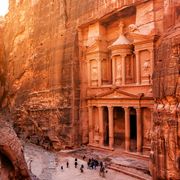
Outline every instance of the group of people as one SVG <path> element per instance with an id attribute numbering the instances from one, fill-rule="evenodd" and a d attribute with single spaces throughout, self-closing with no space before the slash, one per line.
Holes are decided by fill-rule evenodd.
<path id="1" fill-rule="evenodd" d="M 89 159 L 87 163 L 88 167 L 88 168 L 92 169 L 96 169 L 97 166 L 100 166 L 99 173 L 99 174 L 101 177 L 105 177 L 105 173 L 107 173 L 107 170 L 105 170 L 105 166 L 102 161 L 99 162 L 98 160 L 91 158 L 93 159 Z"/>
<path id="2" fill-rule="evenodd" d="M 105 170 L 105 166 L 102 161 L 99 161 L 95 159 L 92 158 L 88 160 L 87 164 L 87 168 L 90 169 L 96 169 L 96 167 L 100 166 L 99 170 L 99 174 L 101 177 L 105 177 L 105 173 L 107 173 L 107 170 Z M 79 159 L 75 158 L 74 165 L 75 168 L 79 167 L 78 166 L 78 160 Z M 80 172 L 83 173 L 84 171 L 84 166 L 82 163 L 80 166 Z M 67 160 L 66 165 L 66 167 L 69 168 L 69 163 Z M 85 158 L 87 157 L 83 156 L 83 160 L 85 160 Z M 63 166 L 61 166 L 61 170 L 63 170 Z"/>

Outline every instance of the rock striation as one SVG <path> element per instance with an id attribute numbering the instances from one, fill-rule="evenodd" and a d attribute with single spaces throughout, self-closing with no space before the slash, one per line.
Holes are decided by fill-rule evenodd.
<path id="1" fill-rule="evenodd" d="M 0 168 L 0 178 L 4 180 L 14 179 L 15 180 L 29 180 L 31 179 L 30 176 L 24 157 L 23 150 L 21 143 L 13 129 L 8 123 L 3 120 L 5 119 L 1 117 L 0 122 Z"/>
<path id="2" fill-rule="evenodd" d="M 180 90 L 180 83 L 179 78 L 180 66 L 180 25 L 179 21 L 180 17 L 179 13 L 180 7 L 180 3 L 176 1 L 169 3 L 166 0 L 164 3 L 164 33 L 158 43 L 156 48 L 155 61 L 155 65 L 153 81 L 153 94 L 155 99 L 154 112 L 154 117 L 152 133 L 151 141 L 152 143 L 151 152 L 151 156 L 153 167 L 152 169 L 153 179 L 180 179 L 180 135 L 179 108 L 180 98 L 179 100 Z"/>

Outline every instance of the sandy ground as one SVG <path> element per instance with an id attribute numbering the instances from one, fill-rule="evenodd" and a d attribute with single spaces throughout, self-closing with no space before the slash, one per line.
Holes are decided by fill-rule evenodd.
<path id="1" fill-rule="evenodd" d="M 105 178 L 99 176 L 99 167 L 95 170 L 93 170 L 87 169 L 87 164 L 86 162 L 79 159 L 78 160 L 78 166 L 76 169 L 74 166 L 74 158 L 69 155 L 61 155 L 57 153 L 48 152 L 41 148 L 33 145 L 26 145 L 25 148 L 25 156 L 29 169 L 31 169 L 32 173 L 37 176 L 40 180 L 99 180 L 103 179 L 110 180 L 134 180 L 137 178 L 133 178 L 124 174 L 113 171 L 108 169 L 108 171 L 105 176 Z M 84 166 L 84 173 L 80 173 L 80 165 L 83 164 Z M 67 160 L 69 163 L 69 168 L 66 168 L 66 164 Z M 61 170 L 61 166 L 63 166 L 63 170 Z"/>

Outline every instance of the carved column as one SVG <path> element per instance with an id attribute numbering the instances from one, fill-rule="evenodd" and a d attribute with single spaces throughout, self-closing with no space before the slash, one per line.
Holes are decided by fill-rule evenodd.
<path id="1" fill-rule="evenodd" d="M 112 148 L 113 148 L 114 142 L 114 129 L 113 114 L 113 107 L 108 107 L 108 111 L 109 123 L 109 147 Z"/>
<path id="2" fill-rule="evenodd" d="M 130 109 L 128 107 L 124 107 L 125 113 L 125 150 L 128 151 L 130 150 Z"/>
<path id="3" fill-rule="evenodd" d="M 91 86 L 91 76 L 90 71 L 91 73 L 90 66 L 90 61 L 87 61 L 87 66 L 88 80 L 88 86 Z"/>
<path id="4" fill-rule="evenodd" d="M 151 68 L 151 77 L 152 79 L 152 75 L 154 70 L 154 50 L 152 49 L 150 50 L 150 54 Z"/>
<path id="5" fill-rule="evenodd" d="M 141 83 L 141 73 L 140 62 L 139 55 L 139 51 L 136 51 L 136 83 L 139 84 Z"/>
<path id="6" fill-rule="evenodd" d="M 115 59 L 116 58 L 112 57 L 112 82 L 114 86 L 115 84 L 115 68 L 116 70 L 115 65 Z"/>
<path id="7" fill-rule="evenodd" d="M 137 152 L 141 152 L 142 148 L 142 125 L 141 112 L 141 108 L 136 108 L 136 115 L 137 121 L 136 119 L 137 123 Z"/>
<path id="8" fill-rule="evenodd" d="M 126 73 L 125 68 L 126 70 L 125 63 L 125 59 L 126 55 L 122 54 L 124 55 L 121 55 L 122 59 L 122 85 L 125 85 L 125 78 L 126 74 L 125 76 Z"/>
<path id="9" fill-rule="evenodd" d="M 152 107 L 150 108 L 151 116 L 151 131 L 153 128 L 153 116 L 154 108 Z"/>
<path id="10" fill-rule="evenodd" d="M 90 106 L 88 108 L 88 114 L 89 118 L 88 116 L 89 120 L 89 144 L 93 144 L 94 140 L 93 125 L 93 108 L 94 107 Z"/>
<path id="11" fill-rule="evenodd" d="M 99 58 L 98 65 L 98 86 L 101 86 L 101 81 L 102 83 L 101 78 L 101 60 Z"/>
<path id="12" fill-rule="evenodd" d="M 103 116 L 103 107 L 98 107 L 99 117 L 99 145 L 102 146 L 104 145 L 104 131 Z"/>

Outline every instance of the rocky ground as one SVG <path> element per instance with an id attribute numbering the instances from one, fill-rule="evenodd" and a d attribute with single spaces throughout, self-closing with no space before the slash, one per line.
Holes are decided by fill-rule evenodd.
<path id="1" fill-rule="evenodd" d="M 84 160 L 78 159 L 78 166 L 77 170 L 74 166 L 74 155 L 70 153 L 57 153 L 49 152 L 39 147 L 33 145 L 27 144 L 29 145 L 25 145 L 25 156 L 28 166 L 29 169 L 31 169 L 32 173 L 37 176 L 40 180 L 72 180 L 70 179 L 77 180 L 89 180 L 87 179 L 96 180 L 100 180 L 105 178 L 100 177 L 99 174 L 99 169 L 95 170 L 91 170 L 87 169 L 87 164 Z M 105 179 L 110 180 L 134 180 L 137 179 L 124 174 L 108 169 Z M 82 164 L 84 164 L 85 168 L 83 173 L 81 173 L 79 167 Z M 66 166 L 66 162 L 69 161 L 69 166 L 70 166 L 67 170 Z M 62 172 L 61 168 L 62 164 L 64 168 Z"/>

